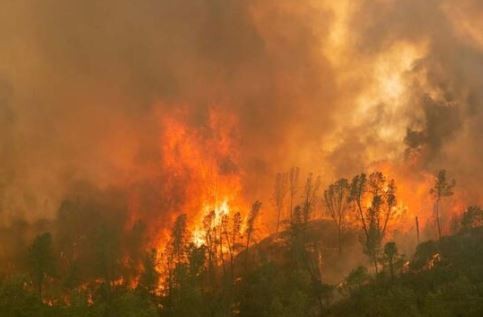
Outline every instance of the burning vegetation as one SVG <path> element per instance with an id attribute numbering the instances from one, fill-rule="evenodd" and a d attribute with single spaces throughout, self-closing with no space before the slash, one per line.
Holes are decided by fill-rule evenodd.
<path id="1" fill-rule="evenodd" d="M 477 0 L 338 1 L 146 0 L 71 1 L 51 0 L 35 3 L 19 1 L 4 4 L 0 14 L 0 274 L 0 316 L 442 316 L 446 315 L 481 316 L 483 312 L 482 205 L 483 149 L 483 5 Z"/>

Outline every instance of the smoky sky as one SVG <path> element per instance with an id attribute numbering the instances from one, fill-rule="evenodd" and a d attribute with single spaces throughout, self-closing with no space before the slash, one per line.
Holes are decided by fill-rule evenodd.
<path id="1" fill-rule="evenodd" d="M 426 42 L 427 52 L 414 62 L 410 70 L 405 74 L 409 92 L 400 116 L 407 117 L 407 131 L 404 139 L 407 147 L 406 152 L 419 152 L 419 167 L 431 171 L 445 167 L 454 172 L 464 190 L 472 191 L 475 197 L 481 196 L 476 185 L 483 171 L 481 151 L 482 146 L 481 129 L 483 122 L 483 76 L 483 53 L 481 43 L 481 19 L 483 7 L 480 1 L 467 1 L 455 2 L 434 0 L 435 1 L 365 1 L 359 8 L 353 22 L 360 27 L 356 35 L 358 51 L 363 55 L 374 54 L 398 41 L 407 43 Z"/>
<path id="2" fill-rule="evenodd" d="M 346 7 L 351 12 L 344 21 L 347 31 L 342 40 L 344 64 L 328 52 L 339 15 L 330 2 L 257 0 L 125 1 L 92 1 L 31 0 L 27 1 L 3 1 L 0 16 L 0 211 L 4 222 L 16 218 L 35 218 L 54 215 L 62 200 L 79 180 L 102 188 L 123 186 L 128 192 L 133 186 L 142 193 L 149 213 L 162 214 L 162 205 L 169 205 L 182 183 L 167 190 L 163 185 L 171 173 L 158 163 L 163 156 L 160 118 L 182 112 L 187 125 L 209 138 L 209 109 L 215 106 L 238 118 L 233 140 L 239 150 L 237 158 L 223 157 L 219 163 L 221 171 L 241 173 L 244 190 L 249 199 L 258 198 L 272 183 L 274 173 L 294 165 L 319 172 L 327 179 L 360 171 L 379 159 L 404 160 L 409 150 L 421 156 L 418 168 L 430 171 L 445 166 L 470 187 L 471 178 L 481 174 L 483 158 L 482 148 L 483 48 L 477 29 L 483 8 L 479 1 L 463 1 L 457 5 L 450 1 L 362 1 Z M 378 101 L 354 120 L 359 96 L 373 87 L 373 79 L 365 76 L 389 49 L 399 43 L 425 45 L 426 49 L 401 75 L 405 88 L 400 107 L 394 110 L 389 102 Z M 381 125 L 398 127 L 391 138 L 381 132 Z M 149 175 L 159 165 L 159 171 Z"/>

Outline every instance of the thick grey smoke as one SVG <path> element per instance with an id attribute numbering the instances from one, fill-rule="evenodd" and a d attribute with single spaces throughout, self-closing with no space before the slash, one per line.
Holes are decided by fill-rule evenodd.
<path id="1" fill-rule="evenodd" d="M 85 181 L 101 188 L 118 187 L 139 192 L 143 212 L 161 217 L 175 196 L 182 200 L 183 184 L 189 177 L 176 179 L 180 184 L 166 189 L 165 180 L 173 176 L 159 163 L 163 156 L 160 117 L 183 112 L 186 123 L 208 139 L 213 132 L 209 128 L 209 108 L 216 106 L 237 117 L 238 125 L 233 138 L 239 150 L 239 159 L 227 157 L 220 163 L 220 170 L 241 172 L 244 189 L 248 199 L 258 198 L 269 190 L 274 172 L 299 164 L 307 170 L 322 170 L 328 180 L 337 176 L 348 176 L 380 160 L 404 160 L 408 153 L 418 155 L 418 168 L 430 170 L 446 166 L 464 186 L 474 186 L 473 179 L 482 174 L 483 150 L 482 142 L 483 42 L 477 30 L 483 7 L 479 1 L 463 1 L 457 5 L 450 1 L 363 1 L 346 9 L 350 11 L 344 21 L 347 31 L 343 38 L 344 56 L 335 58 L 330 50 L 339 18 L 333 5 L 315 2 L 216 0 L 173 1 L 143 0 L 73 1 L 47 0 L 43 1 L 6 1 L 0 13 L 0 216 L 5 224 L 16 218 L 34 219 L 55 214 L 63 198 L 78 181 Z M 378 101 L 366 111 L 359 110 L 359 96 L 374 88 L 374 78 L 365 76 L 393 46 L 401 43 L 427 46 L 427 50 L 402 74 L 405 87 L 403 105 L 394 110 L 388 102 Z M 389 137 L 384 132 L 391 126 L 397 131 Z"/>
<path id="2" fill-rule="evenodd" d="M 2 215 L 5 219 L 53 214 L 71 181 L 85 180 L 104 187 L 118 184 L 134 177 L 131 165 L 148 166 L 159 165 L 160 151 L 160 124 L 154 113 L 172 114 L 179 107 L 187 107 L 186 123 L 202 130 L 207 124 L 209 107 L 218 106 L 235 115 L 240 123 L 239 133 L 244 139 L 239 143 L 242 160 L 237 168 L 247 170 L 247 185 L 273 173 L 272 161 L 285 157 L 292 130 L 300 130 L 302 138 L 328 128 L 328 118 L 318 116 L 321 108 L 330 108 L 320 101 L 332 98 L 333 75 L 327 62 L 315 53 L 317 38 L 314 25 L 326 27 L 323 12 L 306 10 L 296 14 L 274 2 L 249 3 L 242 1 L 149 1 L 135 2 L 129 1 L 41 1 L 13 2 L 4 4 L 0 33 L 2 37 L 0 71 L 3 79 L 2 98 L 3 129 L 2 138 L 2 163 L 5 173 L 2 190 Z M 160 192 L 161 177 L 170 171 L 161 171 L 137 186 L 152 187 L 150 197 Z M 252 9 L 263 15 L 256 21 Z"/>
<path id="3" fill-rule="evenodd" d="M 374 55 L 397 42 L 414 43 L 427 43 L 427 52 L 416 61 L 406 75 L 406 84 L 410 87 L 404 107 L 396 115 L 407 118 L 407 130 L 404 140 L 407 146 L 406 155 L 416 156 L 419 167 L 432 172 L 440 168 L 447 168 L 459 179 L 460 189 L 468 192 L 474 202 L 481 202 L 481 192 L 477 182 L 483 175 L 482 137 L 483 115 L 483 51 L 481 31 L 481 18 L 483 14 L 483 4 L 478 1 L 450 1 L 433 0 L 429 1 L 366 1 L 358 8 L 353 20 L 357 50 L 363 55 Z"/>

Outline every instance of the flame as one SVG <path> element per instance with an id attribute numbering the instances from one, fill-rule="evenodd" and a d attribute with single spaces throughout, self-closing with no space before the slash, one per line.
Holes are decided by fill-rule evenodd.
<path id="1" fill-rule="evenodd" d="M 240 165 L 239 140 L 236 117 L 218 107 L 211 107 L 202 123 L 193 124 L 193 114 L 180 106 L 177 111 L 168 114 L 159 112 L 156 118 L 160 121 L 159 144 L 162 155 L 157 169 L 168 174 L 162 174 L 163 184 L 159 189 L 161 196 L 170 198 L 163 207 L 164 218 L 155 219 L 148 225 L 157 231 L 152 243 L 160 250 L 165 249 L 170 225 L 178 215 L 184 213 L 188 215 L 188 230 L 191 235 L 191 242 L 198 246 L 205 244 L 203 219 L 210 213 L 214 212 L 211 228 L 220 227 L 223 217 L 232 215 L 234 211 L 245 211 L 247 204 L 243 192 L 243 174 Z M 415 218 L 418 217 L 422 239 L 433 238 L 435 222 L 433 208 L 433 201 L 429 192 L 434 183 L 434 176 L 424 169 L 417 166 L 418 162 L 389 160 L 375 162 L 369 166 L 367 172 L 379 170 L 390 179 L 396 180 L 398 202 L 393 220 L 389 223 L 387 240 L 396 232 L 408 233 L 415 230 Z M 448 234 L 451 218 L 464 211 L 465 201 L 462 189 L 458 189 L 454 195 L 444 200 L 444 210 L 442 214 L 443 230 Z M 129 201 L 132 217 L 136 218 L 142 205 L 138 196 L 132 195 Z M 257 230 L 264 236 L 269 234 L 269 224 L 262 222 Z M 352 215 L 349 226 L 358 227 L 358 218 Z M 428 233 L 422 232 L 427 228 Z"/>
<path id="2" fill-rule="evenodd" d="M 207 204 L 203 207 L 203 211 L 202 215 L 206 217 L 209 213 L 213 212 L 214 216 L 210 225 L 210 229 L 218 227 L 222 224 L 222 220 L 224 216 L 227 216 L 231 214 L 231 209 L 227 199 L 225 198 L 220 203 L 215 205 Z M 204 230 L 203 226 L 198 222 L 192 230 L 192 241 L 195 245 L 199 247 L 205 243 Z"/>
<path id="3" fill-rule="evenodd" d="M 160 196 L 167 198 L 162 207 L 164 216 L 168 219 L 153 219 L 158 232 L 155 244 L 162 248 L 166 241 L 168 232 L 166 222 L 172 223 L 177 216 L 184 213 L 188 215 L 188 230 L 193 232 L 193 242 L 201 245 L 201 226 L 203 218 L 208 212 L 214 210 L 217 222 L 221 221 L 221 217 L 230 213 L 233 208 L 239 209 L 243 206 L 241 174 L 239 164 L 239 147 L 237 133 L 237 119 L 229 113 L 222 111 L 220 107 L 211 107 L 204 121 L 192 123 L 198 119 L 183 107 L 178 107 L 177 111 L 168 114 L 159 112 L 157 116 L 161 127 L 159 142 L 161 157 L 158 170 L 163 172 L 162 178 L 164 183 L 159 188 Z M 138 196 L 133 194 L 129 203 L 133 214 L 137 214 L 141 204 Z"/>
<path id="4" fill-rule="evenodd" d="M 390 224 L 390 232 L 398 231 L 403 232 L 415 231 L 415 219 L 417 216 L 421 230 L 425 229 L 432 234 L 425 238 L 436 238 L 435 226 L 434 201 L 430 194 L 430 190 L 433 186 L 435 176 L 426 170 L 416 168 L 410 163 L 397 163 L 385 161 L 373 164 L 372 168 L 379 170 L 388 177 L 395 180 L 397 188 L 397 196 L 398 204 L 395 214 L 395 218 Z M 450 228 L 450 221 L 464 211 L 465 203 L 465 194 L 463 188 L 458 188 L 453 195 L 446 198 L 443 203 L 443 210 L 441 217 L 444 224 L 443 231 L 447 233 Z"/>
<path id="5" fill-rule="evenodd" d="M 426 263 L 425 268 L 429 270 L 433 269 L 435 265 L 437 265 L 440 261 L 441 263 L 441 257 L 440 253 L 436 253 L 434 254 L 433 254 L 430 260 Z"/>

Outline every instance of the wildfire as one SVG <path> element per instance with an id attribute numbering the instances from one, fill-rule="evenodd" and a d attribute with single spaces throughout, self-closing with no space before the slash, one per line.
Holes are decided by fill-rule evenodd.
<path id="1" fill-rule="evenodd" d="M 205 119 L 195 125 L 189 120 L 199 120 L 199 118 L 192 118 L 190 113 L 181 110 L 171 115 L 159 114 L 162 130 L 159 140 L 162 154 L 162 170 L 167 171 L 162 190 L 164 196 L 169 197 L 167 212 L 172 221 L 177 215 L 184 213 L 188 215 L 188 229 L 192 232 L 194 244 L 200 245 L 204 242 L 201 233 L 203 219 L 209 212 L 214 212 L 213 225 L 219 224 L 223 216 L 228 215 L 232 208 L 243 206 L 243 200 L 241 196 L 241 178 L 237 140 L 237 123 L 236 118 L 216 107 L 211 107 Z M 158 244 L 162 246 L 166 238 L 162 236 Z"/>
<path id="2" fill-rule="evenodd" d="M 398 164 L 385 161 L 373 165 L 372 167 L 383 172 L 387 177 L 395 179 L 397 187 L 397 196 L 398 204 L 394 220 L 392 224 L 390 232 L 396 230 L 402 232 L 407 232 L 416 230 L 415 225 L 415 220 L 418 216 L 418 221 L 421 228 L 426 228 L 428 234 L 427 238 L 435 238 L 434 234 L 435 216 L 433 210 L 434 201 L 430 194 L 430 190 L 434 184 L 434 175 L 422 169 L 416 169 L 411 164 L 405 163 Z M 449 230 L 451 219 L 464 212 L 464 193 L 461 188 L 454 196 L 449 197 L 445 203 L 444 221 L 445 225 L 445 231 Z"/>
<path id="3" fill-rule="evenodd" d="M 159 113 L 157 117 L 160 123 L 159 142 L 161 157 L 158 168 L 162 173 L 163 184 L 159 188 L 160 196 L 168 198 L 162 207 L 162 215 L 150 224 L 150 228 L 156 231 L 153 244 L 162 250 L 166 244 L 169 226 L 179 214 L 187 214 L 187 224 L 191 237 L 191 242 L 198 246 L 205 244 L 206 229 L 222 228 L 223 219 L 239 211 L 247 211 L 247 202 L 243 196 L 243 174 L 240 165 L 240 146 L 236 116 L 217 107 L 211 107 L 205 115 L 200 118 L 194 117 L 193 113 L 182 107 L 170 114 Z M 394 210 L 394 217 L 389 223 L 388 238 L 392 238 L 394 232 L 410 232 L 416 230 L 416 216 L 422 232 L 422 238 L 433 238 L 431 231 L 434 226 L 433 202 L 429 192 L 434 183 L 434 176 L 424 169 L 412 166 L 418 162 L 406 161 L 394 161 L 384 160 L 368 165 L 368 172 L 375 170 L 381 171 L 387 178 L 396 180 L 398 206 Z M 451 218 L 464 210 L 464 200 L 459 192 L 444 202 L 443 231 L 449 232 Z M 132 195 L 130 201 L 131 217 L 138 217 L 138 210 L 142 204 L 137 195 Z M 257 230 L 265 235 L 270 232 L 267 223 L 263 222 Z M 358 218 L 352 215 L 349 221 L 354 227 L 358 226 Z M 204 220 L 210 213 L 212 217 L 208 227 Z"/>
<path id="4" fill-rule="evenodd" d="M 223 199 L 220 204 L 212 205 L 208 204 L 204 206 L 202 215 L 205 217 L 212 213 L 213 215 L 212 219 L 210 224 L 208 224 L 211 229 L 218 227 L 222 224 L 223 218 L 224 217 L 229 215 L 231 210 L 230 211 L 230 206 L 227 199 Z M 201 223 L 197 223 L 192 231 L 192 241 L 195 245 L 200 246 L 205 243 L 204 229 Z"/>

